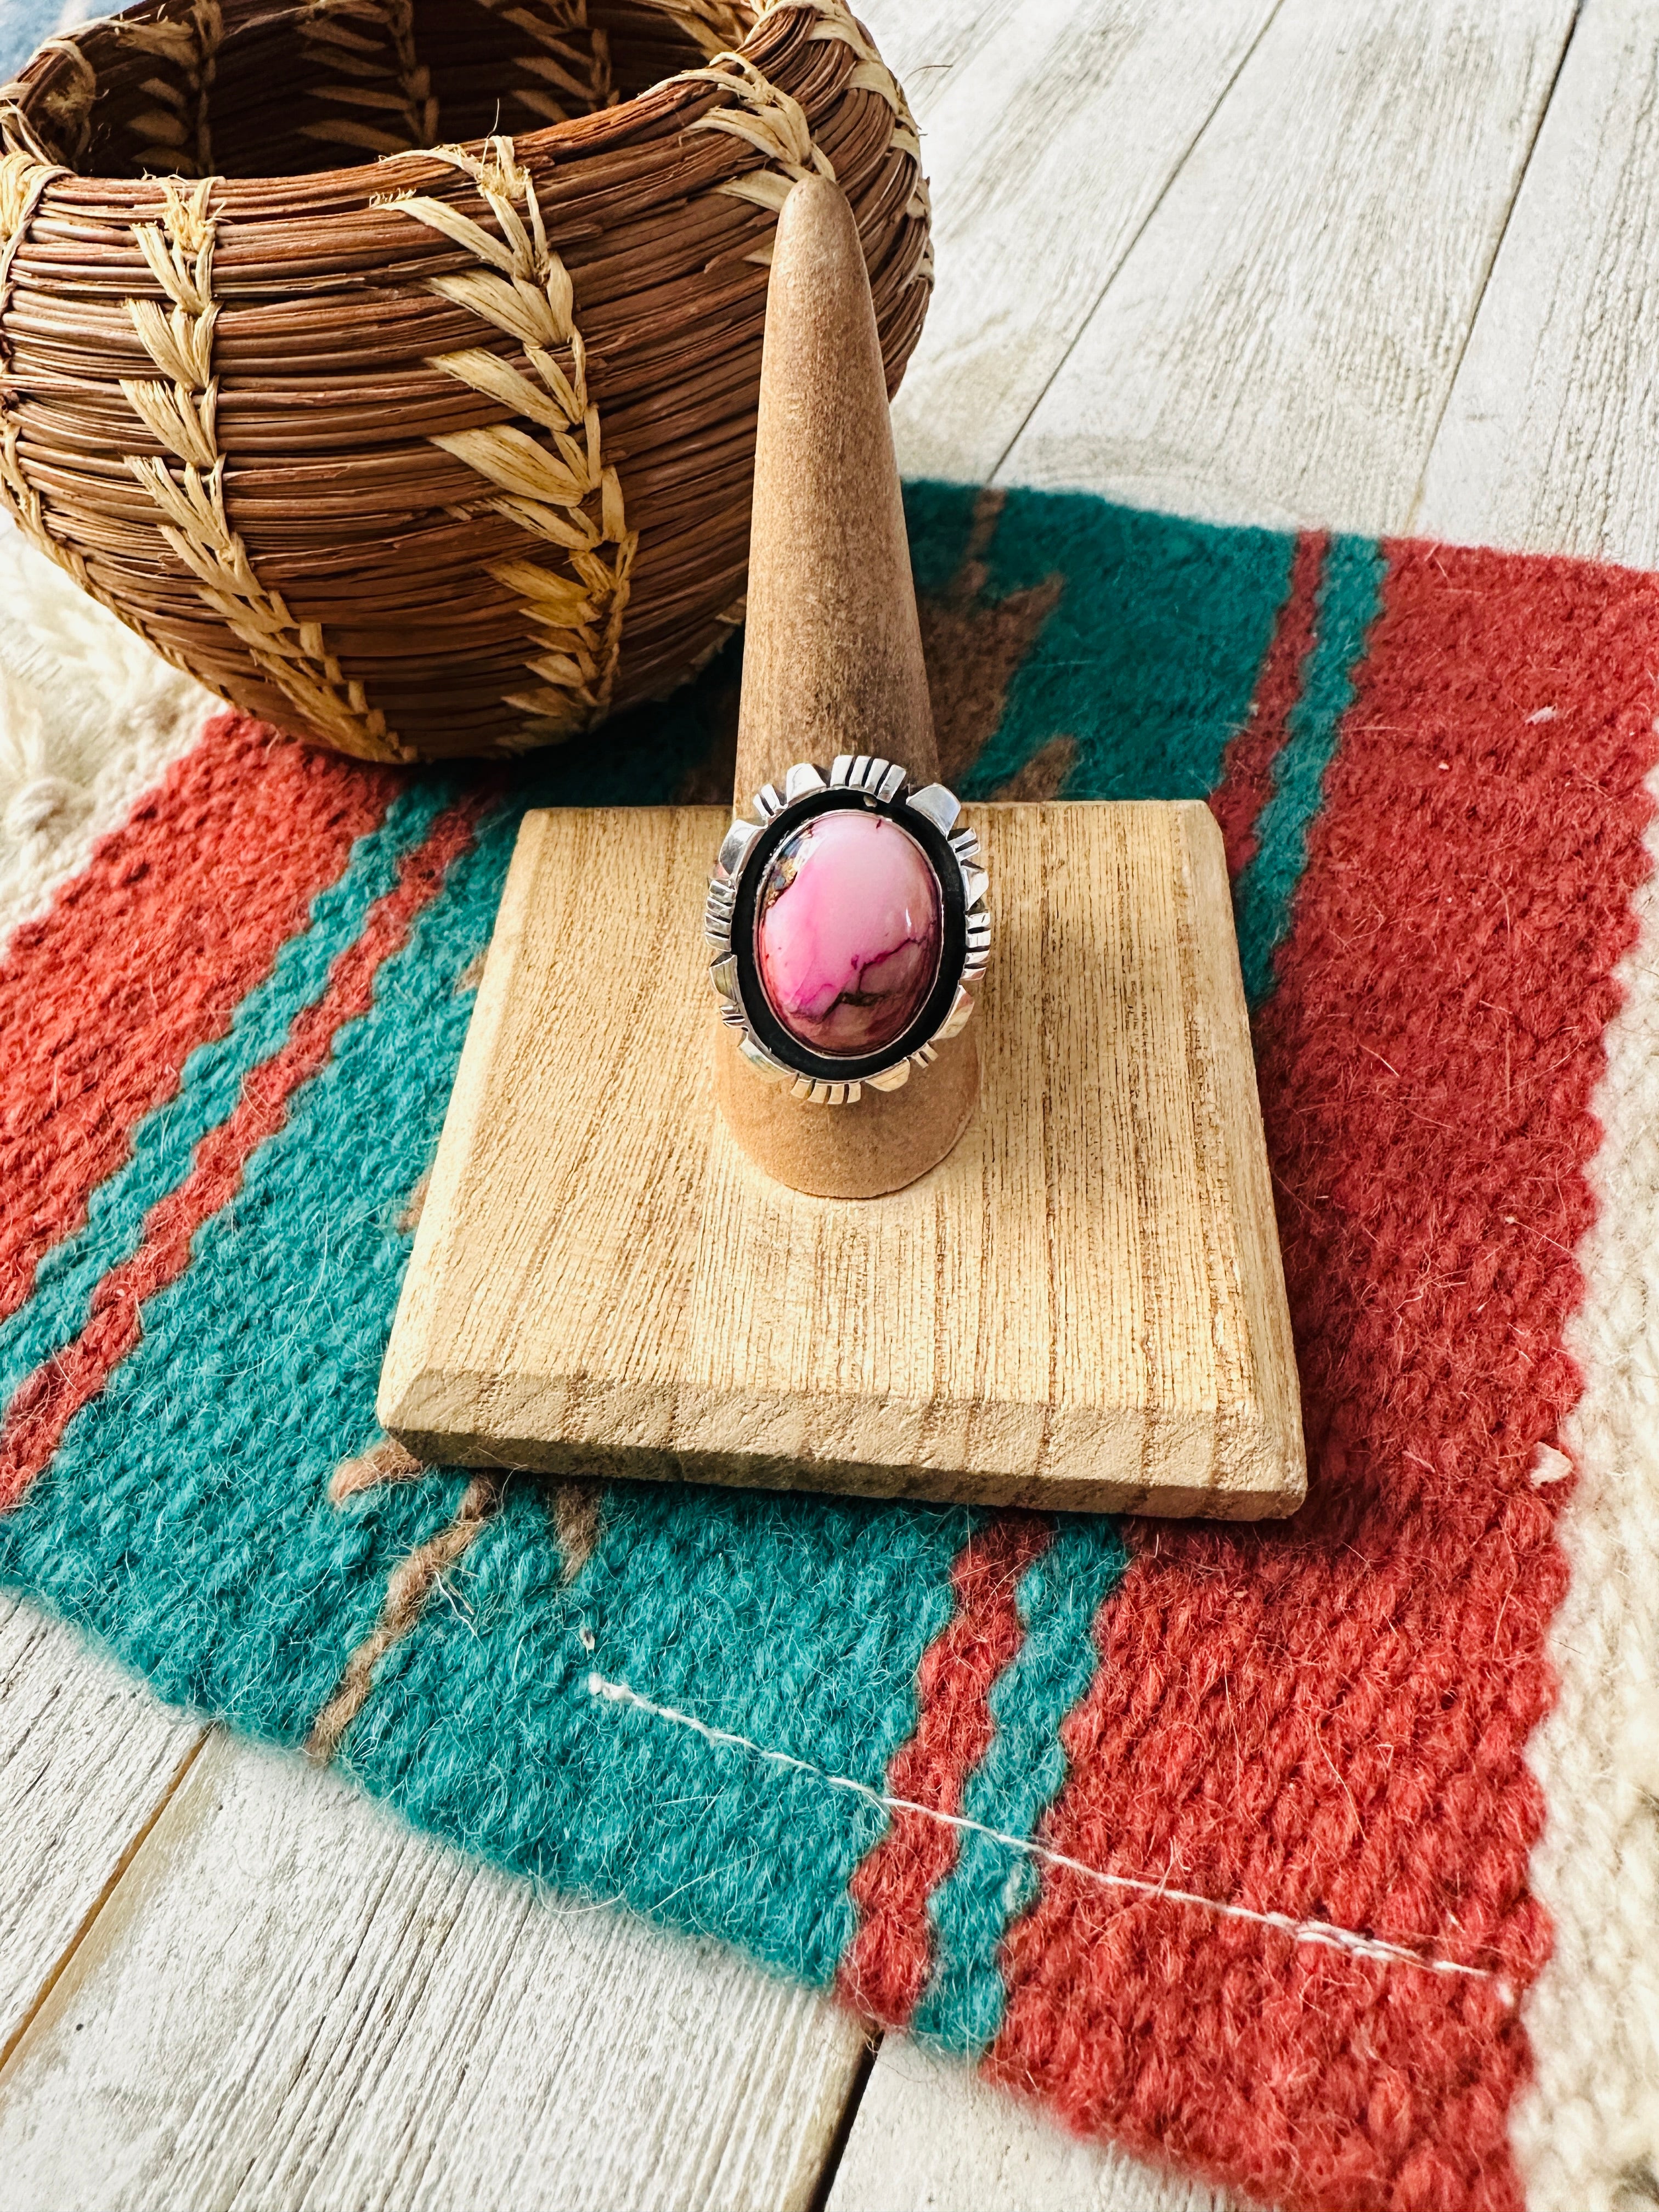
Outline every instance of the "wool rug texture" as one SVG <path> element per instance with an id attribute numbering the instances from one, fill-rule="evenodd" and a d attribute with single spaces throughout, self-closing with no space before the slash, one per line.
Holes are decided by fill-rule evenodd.
<path id="1" fill-rule="evenodd" d="M 1059 1516 L 421 1468 L 375 1429 L 376 1377 L 519 818 L 526 806 L 729 797 L 738 646 L 672 701 L 507 772 L 402 775 L 304 750 L 175 678 L 11 537 L 3 561 L 0 837 L 0 1578 L 79 1626 L 175 1701 L 339 1767 L 420 1826 L 563 1893 L 623 1899 L 671 1928 L 712 1936 L 969 2062 L 1079 2128 L 1271 2203 L 1314 2212 L 1591 2212 L 1656 2194 L 1659 1565 L 1659 909 L 1652 879 L 1659 584 L 1630 571 L 1445 546 L 1205 526 L 1074 496 L 919 485 L 906 495 L 947 778 L 971 798 L 1208 798 L 1225 833 L 1304 1394 L 1311 1488 L 1293 1520 L 1247 1527 Z"/>

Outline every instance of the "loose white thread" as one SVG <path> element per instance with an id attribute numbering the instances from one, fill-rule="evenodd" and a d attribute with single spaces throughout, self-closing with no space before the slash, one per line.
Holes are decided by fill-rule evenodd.
<path id="1" fill-rule="evenodd" d="M 1382 1963 L 1410 1966 L 1430 1972 L 1490 1982 L 1506 2007 L 1515 2005 L 1515 1994 L 1509 1982 L 1492 1971 L 1423 1954 L 1331 1923 L 1262 1911 L 1174 1887 L 1166 1883 L 1111 1874 L 1028 1839 L 898 1796 L 881 1794 L 862 1783 L 714 1726 L 682 1711 L 652 1702 L 623 1683 L 611 1681 L 593 1671 L 586 1680 L 589 1695 L 613 1703 L 629 1705 L 663 1721 L 691 1729 L 710 1742 L 738 1748 L 778 1765 L 814 1776 L 831 1787 L 846 1790 L 884 1810 L 913 1812 L 959 1831 L 972 1832 L 1048 1864 L 1065 1868 L 1105 1887 L 1199 1908 L 1216 1915 L 1283 1931 L 1297 1941 L 1320 1945 Z"/>

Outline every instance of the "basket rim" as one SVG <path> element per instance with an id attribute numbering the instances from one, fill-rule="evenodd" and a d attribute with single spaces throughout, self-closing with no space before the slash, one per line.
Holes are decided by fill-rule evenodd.
<path id="1" fill-rule="evenodd" d="M 216 173 L 210 106 L 216 81 L 228 86 L 221 149 L 277 165 L 315 157 L 337 133 L 313 127 L 310 104 L 273 91 L 310 13 L 289 0 L 155 0 L 41 51 L 0 157 L 0 501 L 45 554 L 164 656 L 280 728 L 335 750 L 383 762 L 489 752 L 497 757 L 558 742 L 666 691 L 716 650 L 740 614 L 757 373 L 774 222 L 799 180 L 834 178 L 851 198 L 890 388 L 925 314 L 933 259 L 921 144 L 902 88 L 845 0 L 625 0 L 595 10 L 593 98 L 611 95 L 606 33 L 639 91 L 570 118 L 532 107 L 535 128 L 445 146 L 436 97 L 408 33 L 411 0 L 321 0 L 353 17 L 388 4 L 397 131 L 360 131 L 349 165 L 261 177 Z M 470 64 L 459 7 L 431 43 L 459 63 L 456 121 L 497 117 L 509 64 L 489 43 Z M 392 364 L 409 388 L 390 406 L 368 404 L 359 373 Z M 222 81 L 215 58 L 233 40 L 254 41 Z M 128 174 L 90 176 L 68 165 L 125 162 Z M 109 21 L 149 24 L 147 35 L 112 39 Z"/>
<path id="2" fill-rule="evenodd" d="M 517 159 L 534 161 L 543 154 L 600 151 L 608 141 L 719 88 L 710 73 L 724 61 L 757 63 L 771 57 L 771 46 L 784 17 L 844 15 L 857 22 L 845 0 L 728 0 L 733 13 L 749 16 L 749 27 L 739 44 L 705 52 L 697 64 L 657 81 L 616 105 L 518 132 L 499 131 L 385 154 L 372 160 L 293 173 L 234 177 L 209 173 L 222 212 L 233 216 L 239 200 L 270 195 L 276 187 L 301 200 L 309 192 L 331 201 L 381 199 L 405 189 L 460 181 L 447 151 L 484 149 L 498 140 L 510 144 Z M 189 0 L 137 0 L 136 5 L 74 27 L 42 42 L 15 76 L 0 87 L 0 162 L 15 161 L 34 185 L 42 168 L 49 173 L 45 189 L 70 203 L 88 196 L 75 187 L 153 188 L 159 203 L 183 183 L 202 183 L 165 173 L 131 175 L 79 169 L 45 149 L 21 96 L 33 92 L 53 62 L 123 26 L 173 20 Z M 687 11 L 667 0 L 632 0 L 632 3 L 684 25 Z M 304 0 L 285 0 L 277 13 L 298 15 Z M 405 174 L 401 165 L 420 165 Z"/>

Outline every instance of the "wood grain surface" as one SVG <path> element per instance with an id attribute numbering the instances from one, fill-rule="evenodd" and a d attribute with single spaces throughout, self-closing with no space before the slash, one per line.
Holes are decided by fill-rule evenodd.
<path id="1" fill-rule="evenodd" d="M 1037 2109 L 980 2080 L 956 2062 L 926 2051 L 901 2036 L 884 2040 L 871 2074 L 828 2201 L 827 2212 L 873 2212 L 873 2207 L 905 2212 L 1229 2212 L 1234 2202 L 1226 2193 L 1175 2174 L 1158 2174 L 1123 2153 L 1070 2136 Z"/>
<path id="2" fill-rule="evenodd" d="M 1409 526 L 1423 534 L 1653 567 L 1659 560 L 1659 301 L 1651 274 L 1659 264 L 1659 21 L 1648 0 L 1589 0 L 1576 30 L 1469 339 Z"/>
<path id="3" fill-rule="evenodd" d="M 1386 8 L 1285 0 L 1221 109 L 1153 215 L 1002 466 L 1002 481 L 1090 489 L 1129 502 L 1239 522 L 1328 525 L 1375 532 L 1403 528 L 1574 16 L 1573 0 L 1402 0 Z"/>
<path id="4" fill-rule="evenodd" d="M 980 0 L 978 4 L 963 6 L 960 0 L 883 0 L 871 15 L 881 20 L 882 51 L 890 69 L 904 86 L 914 113 L 933 142 L 933 117 L 955 82 L 972 73 L 976 80 L 985 73 L 976 62 L 981 52 L 1012 22 L 1020 20 L 1030 0 Z"/>
<path id="5" fill-rule="evenodd" d="M 394 1323 L 378 1408 L 384 1427 L 422 1459 L 1058 1507 L 1249 1517 L 1293 1510 L 1306 1486 L 1297 1388 L 1220 835 L 1206 806 L 1188 802 L 969 809 L 987 853 L 999 937 L 983 998 L 980 1111 L 947 1159 L 909 1188 L 874 1202 L 805 1198 L 757 1172 L 712 1109 L 709 1059 L 716 1030 L 693 925 L 723 818 L 716 809 L 552 810 L 526 817 Z"/>
<path id="6" fill-rule="evenodd" d="M 903 473 L 972 482 L 990 478 L 1084 327 L 1176 172 L 1208 124 L 1274 9 L 1267 0 L 1024 0 L 928 100 L 924 159 L 932 180 L 938 284 L 923 333 L 895 404 L 895 428 Z M 920 58 L 930 46 L 919 36 L 910 48 Z"/>
<path id="7" fill-rule="evenodd" d="M 710 1947 L 669 1942 L 607 1906 L 562 1906 L 410 1832 L 338 1779 L 215 1735 L 166 1808 L 0 2078 L 0 2197 L 9 2212 L 183 2212 L 234 2206 L 349 2212 L 420 2206 L 456 2212 L 546 2205 L 568 2212 L 684 2203 L 788 2212 L 808 2204 L 862 2049 L 860 2028 L 822 1997 L 767 1978 Z"/>
<path id="8" fill-rule="evenodd" d="M 205 1729 L 163 1709 L 145 1686 L 88 1656 L 69 1629 L 0 1590 L 0 2062 L 17 2040 L 84 1927 L 91 1922 L 199 1745 Z"/>
<path id="9" fill-rule="evenodd" d="M 605 2170 L 613 2202 L 665 2212 L 787 2197 L 814 2155 L 825 2194 L 837 2144 L 799 2118 L 858 2097 L 862 2046 L 778 2030 L 798 2055 L 781 2076 L 731 2022 L 768 2014 L 773 1986 L 752 1970 L 635 1925 L 627 1966 L 564 1940 L 574 1923 L 543 1900 L 514 1936 L 527 1963 L 510 1996 L 500 1995 L 500 1939 L 487 1915 L 458 1913 L 442 1942 L 448 1983 L 495 1990 L 486 2012 L 430 2000 L 429 2030 L 409 2025 L 410 1981 L 437 1981 L 419 1944 L 447 1855 L 400 1832 L 396 1858 L 380 1860 L 382 1815 L 282 1762 L 260 1784 L 291 1808 L 296 1848 L 250 1848 L 241 1783 L 191 1832 L 158 1820 L 118 1884 L 111 1882 L 170 1779 L 165 1740 L 176 1725 L 112 1670 L 23 1608 L 3 1628 L 0 1833 L 35 1838 L 19 1861 L 9 1849 L 1 1911 L 27 1960 L 22 2002 L 94 1942 L 81 1988 L 103 1992 L 136 1929 L 129 1886 L 166 1899 L 167 1942 L 146 1941 L 141 1995 L 152 2019 L 208 2015 L 182 2063 L 171 2148 L 116 2039 L 43 2012 L 0 2081 L 5 2156 L 26 2141 L 27 2203 L 328 2207 L 360 2176 L 387 2175 L 365 2203 L 448 2209 L 489 2201 L 562 2209 L 562 2167 L 545 2149 L 560 2117 L 617 2146 Z M 1411 224 L 1408 254 L 1385 201 L 1334 254 L 1323 234 L 1346 222 L 1347 171 L 1323 172 L 1246 118 L 1261 171 L 1297 163 L 1297 189 L 1278 196 L 1243 170 L 1217 177 L 1158 237 L 1167 276 L 1199 289 L 1234 193 L 1249 191 L 1259 234 L 1230 264 L 1259 274 L 1250 315 L 1181 331 L 1166 374 L 1184 397 L 1161 455 L 1115 442 L 1073 447 L 1073 482 L 1261 520 L 1294 515 L 1594 554 L 1659 567 L 1651 319 L 1659 36 L 1645 0 L 1586 0 L 1527 168 L 1534 105 L 1448 109 L 1444 44 L 1470 10 L 1375 3 L 1296 11 L 1279 72 L 1315 106 L 1330 84 L 1334 26 L 1359 26 L 1391 99 L 1377 119 Z M 1169 1 L 1140 15 L 1164 62 L 1132 82 L 1060 11 L 1021 1 L 868 0 L 872 25 L 922 118 L 940 221 L 940 291 L 899 407 L 906 471 L 974 478 L 1019 427 L 997 377 L 963 372 L 959 407 L 925 401 L 927 352 L 1028 278 L 1040 313 L 1043 257 L 1092 250 L 1057 228 L 1131 240 L 1218 99 L 1206 138 L 1227 129 L 1247 81 L 1220 79 L 1195 118 L 1186 106 L 1209 11 Z M 832 2212 L 1207 2212 L 1206 2193 L 1060 2134 L 1039 2116 L 899 2045 L 877 2059 L 833 2180 Z M 1018 254 L 975 245 L 1021 173 L 997 149 L 1044 147 L 1073 112 L 1064 85 L 1044 103 L 1020 58 L 1064 47 L 1092 118 L 1062 207 L 1022 226 Z M 1315 313 L 1395 360 L 1396 386 L 1372 374 L 1379 414 L 1326 437 L 1296 362 L 1297 335 Z M 1446 326 L 1445 270 L 1467 265 L 1469 196 L 1419 194 L 1416 164 L 1448 160 L 1457 131 L 1476 133 L 1492 171 L 1483 255 L 1504 231 L 1484 295 L 1472 281 Z M 332 1892 L 356 1863 L 418 1897 L 427 1916 L 377 1948 L 332 1915 Z M 293 2000 L 292 1960 L 334 1945 L 353 2008 L 334 2035 L 327 2096 L 309 2073 L 318 2010 Z M 536 2064 L 544 2022 L 574 2021 L 593 2056 L 580 2073 L 550 2072 L 539 2120 L 523 2071 L 492 2101 L 501 2068 Z M 272 2185 L 270 2109 L 238 2069 L 257 2022 L 267 2073 L 313 2087 L 283 2109 L 284 2166 Z M 1492 66 L 1547 94 L 1511 43 L 1571 13 L 1483 9 Z M 800 2167 L 707 2162 L 711 2109 L 738 2143 L 799 2127 Z M 1419 470 L 1402 453 L 1385 394 L 1455 371 L 1437 437 L 1432 405 L 1411 404 Z M 228 1988 L 213 1977 L 215 1947 L 244 1918 L 279 1932 L 239 1953 L 243 1978 Z M 1136 146 L 1163 128 L 1171 153 L 1151 181 L 1132 174 Z M 186 2122 L 198 2107 L 226 2131 L 222 2162 Z M 977 219 L 953 214 L 984 142 Z M 212 1851 L 216 1903 L 197 1916 L 201 1853 Z M 139 1742 L 147 1713 L 164 1747 L 152 1771 Z M 1281 426 L 1313 410 L 1312 453 Z M 109 1782 L 139 1743 L 135 1787 Z M 319 1826 L 307 1809 L 325 1793 L 336 1810 Z M 1398 295 L 1384 318 L 1374 292 L 1386 279 Z M 1119 193 L 1143 195 L 1126 231 Z M 1526 172 L 1511 212 L 1502 188 Z M 1148 348 L 1175 343 L 1147 323 Z"/>

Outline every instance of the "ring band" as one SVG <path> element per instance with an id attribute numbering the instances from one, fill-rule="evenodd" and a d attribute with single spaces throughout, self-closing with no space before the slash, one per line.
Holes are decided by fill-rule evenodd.
<path id="1" fill-rule="evenodd" d="M 903 769 L 876 757 L 839 756 L 826 776 L 810 763 L 791 767 L 781 794 L 769 783 L 752 800 L 755 820 L 738 816 L 723 841 L 709 885 L 704 933 L 714 950 L 709 972 L 722 1019 L 738 1033 L 740 1054 L 757 1074 L 809 1103 L 855 1104 L 863 1088 L 896 1091 L 970 1019 L 975 984 L 988 963 L 991 925 L 979 845 L 953 794 L 938 782 L 912 792 Z"/>

